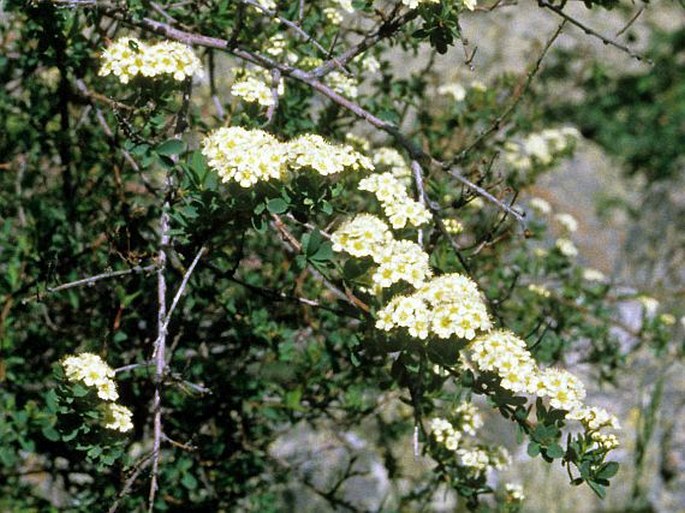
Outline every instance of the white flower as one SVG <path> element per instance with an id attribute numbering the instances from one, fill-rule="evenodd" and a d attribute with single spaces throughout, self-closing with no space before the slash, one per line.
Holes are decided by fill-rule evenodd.
<path id="1" fill-rule="evenodd" d="M 548 215 L 551 213 L 552 209 L 549 203 L 545 200 L 538 197 L 530 199 L 529 204 L 532 209 L 543 215 Z"/>
<path id="2" fill-rule="evenodd" d="M 451 83 L 440 86 L 437 90 L 438 94 L 444 95 L 448 95 L 452 96 L 455 101 L 459 102 L 463 101 L 466 97 L 467 91 L 461 84 L 457 83 Z"/>
<path id="3" fill-rule="evenodd" d="M 555 220 L 567 231 L 571 233 L 576 232 L 578 228 L 578 223 L 575 218 L 571 215 L 566 213 L 555 214 Z"/>
<path id="4" fill-rule="evenodd" d="M 555 243 L 556 247 L 562 255 L 569 257 L 573 257 L 577 255 L 578 251 L 576 247 L 572 241 L 568 239 L 564 238 L 559 238 Z"/>

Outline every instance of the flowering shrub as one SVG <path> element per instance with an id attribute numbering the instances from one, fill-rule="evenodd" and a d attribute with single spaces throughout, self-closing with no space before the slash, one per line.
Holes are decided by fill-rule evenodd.
<path id="1" fill-rule="evenodd" d="M 443 78 L 433 57 L 463 44 L 470 51 L 461 30 L 476 16 L 498 16 L 498 3 L 442 0 L 284 2 L 271 0 L 212 1 L 207 3 L 80 2 L 55 0 L 23 6 L 11 1 L 0 34 L 0 74 L 8 85 L 0 100 L 3 162 L 0 313 L 0 426 L 1 510 L 286 511 L 289 496 L 319 511 L 412 511 L 448 495 L 470 510 L 518 511 L 525 496 L 520 484 L 495 485 L 494 473 L 518 462 L 485 432 L 491 422 L 515 430 L 530 457 L 563 464 L 573 485 L 585 484 L 602 497 L 619 469 L 610 452 L 620 446 L 617 417 L 594 404 L 566 355 L 573 352 L 594 365 L 603 381 L 613 381 L 629 350 L 617 343 L 613 278 L 582 265 L 581 223 L 548 200 L 528 194 L 538 175 L 560 164 L 583 140 L 577 129 L 544 127 L 542 105 L 525 101 L 562 27 L 552 33 L 528 71 Z M 665 353 L 678 323 L 657 301 L 639 295 L 644 327 L 635 339 Z M 389 483 L 361 495 L 353 483 L 373 467 Z M 36 470 L 54 476 L 55 493 L 48 497 L 21 475 Z M 565 9 L 540 1 L 542 12 L 565 20 Z M 320 460 L 341 476 L 311 470 Z M 307 429 L 327 441 L 301 442 Z M 340 462 L 321 453 L 345 454 Z"/>

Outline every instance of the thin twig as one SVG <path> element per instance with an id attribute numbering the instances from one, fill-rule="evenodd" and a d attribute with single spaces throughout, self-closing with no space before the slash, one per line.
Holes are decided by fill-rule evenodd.
<path id="1" fill-rule="evenodd" d="M 148 455 L 139 462 L 135 469 L 125 482 L 115 501 L 109 509 L 107 513 L 116 513 L 117 510 L 122 499 L 128 494 L 139 475 L 152 461 L 152 454 Z"/>
<path id="2" fill-rule="evenodd" d="M 167 260 L 166 250 L 170 243 L 170 203 L 168 197 L 172 187 L 171 175 L 167 172 L 165 183 L 165 198 L 160 219 L 160 228 L 157 277 L 157 293 L 158 303 L 157 322 L 158 328 L 154 348 L 153 358 L 155 363 L 155 373 L 154 377 L 155 389 L 152 408 L 154 417 L 153 424 L 153 438 L 151 479 L 148 500 L 148 511 L 151 513 L 154 509 L 155 496 L 158 489 L 158 480 L 161 444 L 162 438 L 161 390 L 166 361 L 166 330 L 165 323 L 167 315 L 167 287 L 165 275 Z"/>
<path id="3" fill-rule="evenodd" d="M 273 122 L 275 118 L 275 114 L 278 108 L 279 100 L 279 95 L 278 90 L 281 80 L 281 72 L 277 69 L 272 69 L 271 72 L 272 77 L 271 92 L 273 102 L 269 106 L 266 113 L 266 122 L 262 126 L 263 128 L 269 126 Z"/>
<path id="4" fill-rule="evenodd" d="M 299 25 L 279 15 L 277 12 L 264 7 L 255 0 L 239 0 L 245 4 L 251 6 L 263 12 L 275 20 L 291 29 L 303 38 L 306 43 L 310 43 L 325 56 L 329 56 L 330 55 L 329 51 L 318 42 L 312 35 L 308 33 Z M 344 65 L 334 58 L 331 60 L 335 66 L 348 75 L 350 73 L 344 69 Z"/>
<path id="5" fill-rule="evenodd" d="M 423 182 L 423 171 L 420 164 L 416 160 L 412 160 L 411 165 L 418 202 L 425 207 L 427 202 L 427 196 Z M 424 246 L 424 233 L 422 229 L 418 228 L 417 241 L 419 245 Z"/>
<path id="6" fill-rule="evenodd" d="M 349 289 L 342 290 L 334 284 L 313 266 L 309 265 L 307 270 L 330 291 L 338 298 L 348 302 L 358 308 L 368 313 L 370 309 L 368 305 L 358 298 Z M 302 247 L 300 243 L 295 236 L 291 233 L 278 215 L 272 213 L 273 225 L 281 235 L 283 242 L 289 246 L 294 252 L 301 253 Z"/>
<path id="7" fill-rule="evenodd" d="M 482 132 L 469 144 L 463 149 L 458 152 L 452 163 L 456 163 L 464 160 L 469 153 L 483 142 L 489 136 L 500 129 L 502 125 L 514 112 L 531 86 L 533 80 L 539 71 L 542 63 L 549 50 L 553 44 L 560 35 L 565 25 L 566 21 L 562 21 L 550 38 L 548 39 L 536 61 L 531 69 L 527 74 L 525 82 L 520 86 L 514 94 L 514 99 L 508 107 L 498 116 L 495 119 L 487 129 Z"/>
<path id="8" fill-rule="evenodd" d="M 525 214 L 522 213 L 514 209 L 510 206 L 498 199 L 486 190 L 467 179 L 456 169 L 447 167 L 445 170 L 448 174 L 476 193 L 494 204 L 499 208 L 512 216 L 521 224 L 524 229 L 526 228 Z"/>
<path id="9" fill-rule="evenodd" d="M 207 250 L 206 246 L 202 246 L 194 258 L 183 277 L 170 306 L 167 313 L 162 327 L 166 333 L 166 331 L 171 320 L 171 318 L 176 307 L 187 286 L 189 279 L 201 257 L 205 254 Z"/>
<path id="10" fill-rule="evenodd" d="M 147 362 L 136 363 L 127 365 L 114 369 L 114 373 L 117 374 L 119 373 L 137 369 L 137 368 L 148 367 L 154 365 L 154 361 L 145 361 Z"/>
<path id="11" fill-rule="evenodd" d="M 623 28 L 616 33 L 616 37 L 619 37 L 629 29 L 644 11 L 646 9 L 642 6 L 638 11 L 628 22 Z"/>
<path id="12" fill-rule="evenodd" d="M 538 6 L 549 9 L 565 20 L 579 28 L 585 33 L 601 40 L 606 45 L 612 46 L 620 50 L 635 59 L 641 62 L 645 62 L 649 64 L 653 64 L 651 60 L 646 58 L 642 55 L 633 51 L 628 47 L 619 43 L 614 40 L 599 33 L 593 29 L 575 19 L 571 16 L 565 13 L 561 7 L 553 5 L 544 0 L 538 0 Z"/>
<path id="13" fill-rule="evenodd" d="M 55 287 L 48 287 L 45 292 L 38 293 L 23 300 L 21 304 L 25 304 L 30 301 L 41 299 L 45 293 L 53 293 L 77 287 L 88 285 L 92 285 L 98 281 L 128 275 L 153 271 L 157 267 L 154 265 L 149 265 L 144 267 L 136 266 L 130 269 L 103 273 L 85 278 L 62 284 Z"/>

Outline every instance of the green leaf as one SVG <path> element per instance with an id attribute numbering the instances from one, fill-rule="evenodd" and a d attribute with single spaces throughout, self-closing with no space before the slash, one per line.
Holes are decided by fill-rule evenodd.
<path id="1" fill-rule="evenodd" d="M 302 410 L 301 402 L 302 394 L 302 388 L 298 388 L 287 392 L 285 396 L 285 405 L 289 408 L 295 410 Z"/>
<path id="2" fill-rule="evenodd" d="M 559 445 L 557 444 L 553 444 L 546 448 L 546 453 L 549 457 L 554 458 L 562 458 L 565 453 L 564 449 Z"/>
<path id="3" fill-rule="evenodd" d="M 185 472 L 181 479 L 181 483 L 186 489 L 190 490 L 194 490 L 197 488 L 198 482 L 196 478 L 189 472 Z"/>
<path id="4" fill-rule="evenodd" d="M 540 454 L 540 449 L 541 449 L 540 445 L 536 442 L 530 442 L 527 448 L 527 454 L 531 457 L 535 457 Z"/>
<path id="5" fill-rule="evenodd" d="M 281 214 L 287 211 L 289 206 L 285 200 L 281 198 L 274 198 L 267 201 L 267 210 L 272 214 Z"/>
<path id="6" fill-rule="evenodd" d="M 310 257 L 316 253 L 321 245 L 323 240 L 322 236 L 319 230 L 313 230 L 309 235 L 306 240 L 306 244 L 304 244 L 305 254 Z"/>
<path id="7" fill-rule="evenodd" d="M 59 440 L 60 440 L 60 435 L 56 429 L 52 426 L 43 426 L 42 431 L 43 436 L 49 440 L 55 442 Z"/>
<path id="8" fill-rule="evenodd" d="M 169 139 L 158 146 L 156 149 L 157 154 L 168 157 L 180 154 L 183 150 L 185 146 L 182 140 L 176 139 Z"/>
<path id="9" fill-rule="evenodd" d="M 310 258 L 318 263 L 322 263 L 330 261 L 333 259 L 332 245 L 328 242 L 324 242 L 318 249 Z"/>
<path id="10" fill-rule="evenodd" d="M 590 487 L 597 496 L 603 499 L 606 495 L 606 491 L 604 487 L 600 484 L 593 481 L 587 481 Z"/>
<path id="11" fill-rule="evenodd" d="M 620 466 L 618 462 L 611 461 L 606 463 L 602 465 L 595 475 L 597 478 L 604 479 L 609 479 L 617 474 Z"/>
<path id="12" fill-rule="evenodd" d="M 372 264 L 369 260 L 361 260 L 353 258 L 346 261 L 343 267 L 343 273 L 344 279 L 350 281 L 360 277 L 364 274 L 371 268 Z"/>
<path id="13" fill-rule="evenodd" d="M 50 412 L 55 413 L 58 408 L 58 400 L 56 392 L 53 388 L 46 393 L 45 398 L 47 408 Z"/>
<path id="14" fill-rule="evenodd" d="M 86 396 L 89 393 L 90 389 L 84 386 L 79 383 L 77 383 L 72 386 L 72 392 L 74 396 L 78 398 Z"/>
<path id="15" fill-rule="evenodd" d="M 87 452 L 87 457 L 92 459 L 96 458 L 102 454 L 102 448 L 98 446 L 92 446 Z"/>

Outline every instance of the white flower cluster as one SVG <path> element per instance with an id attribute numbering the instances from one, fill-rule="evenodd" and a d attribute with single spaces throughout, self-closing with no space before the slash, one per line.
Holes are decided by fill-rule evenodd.
<path id="1" fill-rule="evenodd" d="M 511 458 L 506 448 L 500 447 L 487 448 L 477 447 L 475 448 L 463 448 L 457 450 L 461 465 L 469 468 L 470 473 L 476 477 L 481 475 L 491 468 L 499 470 L 506 468 L 511 463 Z"/>
<path id="2" fill-rule="evenodd" d="M 369 140 L 363 136 L 359 136 L 348 131 L 345 136 L 346 142 L 355 148 L 362 151 L 367 152 L 371 151 L 371 144 Z"/>
<path id="3" fill-rule="evenodd" d="M 454 235 L 461 233 L 465 229 L 462 223 L 456 219 L 449 218 L 443 220 L 443 224 L 447 233 Z"/>
<path id="4" fill-rule="evenodd" d="M 256 0 L 256 3 L 262 7 L 263 9 L 274 10 L 277 8 L 276 2 L 273 0 Z"/>
<path id="5" fill-rule="evenodd" d="M 538 213 L 544 215 L 548 215 L 552 212 L 552 208 L 549 202 L 543 199 L 544 198 L 534 197 L 529 202 L 529 206 Z"/>
<path id="6" fill-rule="evenodd" d="M 449 451 L 456 451 L 462 438 L 461 432 L 452 425 L 453 424 L 446 419 L 442 418 L 435 418 L 431 420 L 431 434 L 435 441 L 445 446 Z"/>
<path id="7" fill-rule="evenodd" d="M 231 88 L 231 95 L 242 98 L 246 102 L 253 103 L 257 103 L 262 106 L 267 107 L 273 106 L 275 103 L 274 93 L 279 96 L 284 95 L 284 82 L 281 78 L 274 91 L 271 85 L 272 79 L 266 72 L 259 72 L 245 71 L 240 78 L 235 81 Z"/>
<path id="8" fill-rule="evenodd" d="M 199 75 L 203 72 L 201 62 L 189 47 L 177 42 L 166 41 L 152 45 L 147 44 L 134 38 L 124 37 L 117 40 L 105 50 L 102 55 L 103 63 L 98 75 L 105 76 L 112 74 L 116 75 L 122 83 L 126 84 L 135 76 L 140 75 L 145 77 L 170 76 L 175 80 L 182 81 L 194 75 Z"/>
<path id="9" fill-rule="evenodd" d="M 644 315 L 649 318 L 654 317 L 661 303 L 656 299 L 652 297 L 644 295 L 640 295 L 637 299 L 642 306 L 643 307 Z"/>
<path id="10" fill-rule="evenodd" d="M 374 193 L 380 203 L 394 230 L 403 228 L 408 224 L 417 227 L 427 223 L 433 218 L 430 212 L 424 205 L 410 198 L 405 186 L 390 172 L 378 174 L 372 174 L 359 182 L 359 189 Z"/>
<path id="11" fill-rule="evenodd" d="M 348 98 L 355 99 L 359 96 L 359 84 L 357 79 L 351 76 L 349 76 L 338 70 L 333 70 L 325 78 L 326 83 L 336 92 Z"/>
<path id="12" fill-rule="evenodd" d="M 103 416 L 103 426 L 108 429 L 115 430 L 122 432 L 126 432 L 133 429 L 132 416 L 132 412 L 127 408 L 121 405 L 114 403 L 104 403 L 101 408 Z"/>
<path id="13" fill-rule="evenodd" d="M 578 227 L 578 222 L 571 214 L 565 213 L 559 213 L 554 216 L 554 218 L 562 227 L 566 232 L 572 233 L 577 231 Z"/>
<path id="14" fill-rule="evenodd" d="M 377 315 L 376 328 L 386 331 L 399 327 L 407 329 L 411 336 L 424 339 L 431 333 L 442 339 L 447 339 L 453 336 L 469 340 L 473 339 L 478 331 L 488 331 L 492 325 L 485 305 L 475 283 L 465 276 L 455 273 L 441 276 L 428 281 L 413 294 L 395 296 Z"/>
<path id="15" fill-rule="evenodd" d="M 411 170 L 402 156 L 396 149 L 389 147 L 382 147 L 375 150 L 374 154 L 373 161 L 376 166 L 388 169 L 393 175 L 407 185 L 408 185 L 408 180 L 411 176 Z"/>
<path id="16" fill-rule="evenodd" d="M 343 224 L 332 235 L 333 250 L 339 252 L 344 251 L 355 257 L 365 257 L 375 255 L 379 249 L 393 240 L 393 236 L 386 224 L 375 216 L 368 214 L 361 214 Z"/>
<path id="17" fill-rule="evenodd" d="M 528 290 L 542 297 L 543 297 L 547 298 L 551 296 L 551 292 L 545 287 L 541 285 L 535 284 L 529 284 L 528 286 Z"/>
<path id="18" fill-rule="evenodd" d="M 504 468 L 510 464 L 511 459 L 508 452 L 502 447 L 485 447 L 479 446 L 465 447 L 461 444 L 472 445 L 474 442 L 464 437 L 464 433 L 473 437 L 483 424 L 482 419 L 475 406 L 469 402 L 464 402 L 458 406 L 455 412 L 457 416 L 454 422 L 444 418 L 435 418 L 430 421 L 431 436 L 438 444 L 443 445 L 447 450 L 455 451 L 459 458 L 460 465 L 467 468 L 472 475 L 477 476 L 491 468 L 500 469 Z"/>
<path id="19" fill-rule="evenodd" d="M 73 382 L 80 381 L 89 387 L 96 387 L 98 397 L 106 401 L 114 401 L 119 398 L 115 383 L 112 378 L 114 377 L 114 370 L 103 361 L 100 356 L 90 353 L 80 353 L 82 354 L 69 356 L 63 359 L 61 363 L 68 380 Z"/>
<path id="20" fill-rule="evenodd" d="M 555 241 L 555 246 L 560 253 L 565 256 L 570 258 L 578 255 L 578 250 L 574 243 L 570 239 L 566 238 L 560 238 Z"/>
<path id="21" fill-rule="evenodd" d="M 475 436 L 478 429 L 483 426 L 483 420 L 476 406 L 470 402 L 463 402 L 454 410 L 459 419 L 459 424 L 462 431 L 473 436 Z"/>
<path id="22" fill-rule="evenodd" d="M 429 257 L 418 244 L 407 240 L 395 240 L 387 225 L 377 217 L 367 214 L 362 214 L 345 223 L 332 234 L 333 251 L 346 252 L 355 257 L 371 257 L 378 266 L 371 279 L 378 288 L 386 288 L 403 280 L 417 287 L 421 286 L 432 273 L 428 262 Z"/>
<path id="23" fill-rule="evenodd" d="M 565 213 L 556 213 L 553 218 L 557 225 L 561 227 L 561 232 L 562 236 L 555 241 L 555 248 L 563 255 L 570 258 L 574 257 L 578 255 L 578 249 L 569 237 L 571 233 L 576 232 L 579 226 L 578 221 L 571 214 Z M 529 201 L 529 207 L 540 215 L 549 216 L 552 212 L 552 206 L 545 200 L 541 198 L 535 197 Z M 540 248 L 536 248 L 540 256 L 547 256 L 546 252 L 543 253 Z"/>
<path id="24" fill-rule="evenodd" d="M 525 393 L 549 399 L 549 404 L 554 408 L 567 411 L 567 418 L 580 421 L 584 426 L 587 434 L 603 449 L 607 451 L 619 446 L 615 435 L 601 433 L 602 428 L 619 428 L 617 419 L 601 408 L 587 406 L 582 403 L 586 393 L 583 383 L 574 375 L 565 370 L 552 368 L 540 369 L 533 359 L 524 341 L 512 333 L 504 330 L 498 330 L 479 337 L 470 345 L 471 357 L 480 371 L 493 372 L 499 376 L 502 387 L 515 393 Z"/>
<path id="25" fill-rule="evenodd" d="M 379 266 L 372 276 L 373 283 L 382 288 L 387 288 L 403 280 L 415 287 L 421 286 L 432 273 L 428 261 L 430 256 L 417 244 L 408 240 L 393 240 L 385 245 L 381 250 L 375 252 L 372 256 Z"/>
<path id="26" fill-rule="evenodd" d="M 248 188 L 260 181 L 268 181 L 272 179 L 281 179 L 286 171 L 286 162 L 285 147 L 273 136 L 261 130 L 248 130 L 241 127 L 223 127 L 208 135 L 203 142 L 202 154 L 207 158 L 209 166 L 216 170 L 223 182 L 234 181 L 244 188 Z"/>
<path id="27" fill-rule="evenodd" d="M 541 370 L 537 366 L 524 341 L 511 332 L 503 330 L 497 330 L 479 337 L 470 345 L 471 357 L 481 371 L 493 372 L 501 378 L 500 386 L 515 393 L 527 393 L 536 395 L 542 398 L 550 398 L 550 403 L 554 408 L 572 411 L 582 406 L 582 400 L 585 396 L 585 390 L 582 383 L 573 375 L 564 370 L 554 369 Z"/>
<path id="28" fill-rule="evenodd" d="M 119 397 L 113 377 L 115 371 L 97 355 L 90 353 L 82 353 L 64 358 L 61 363 L 67 379 L 73 382 L 83 382 L 87 387 L 96 387 L 98 397 L 105 402 L 100 406 L 104 415 L 104 428 L 125 432 L 132 429 L 133 425 L 131 421 L 132 413 L 128 408 L 114 403 Z"/>
<path id="29" fill-rule="evenodd" d="M 582 275 L 584 280 L 595 282 L 604 282 L 608 279 L 602 272 L 593 268 L 584 268 Z"/>
<path id="30" fill-rule="evenodd" d="M 458 102 L 465 100 L 467 92 L 465 87 L 459 83 L 455 82 L 451 83 L 444 84 L 438 87 L 437 92 L 438 94 L 452 96 L 455 101 Z"/>
<path id="31" fill-rule="evenodd" d="M 523 488 L 520 484 L 508 483 L 505 486 L 506 498 L 506 502 L 512 503 L 513 502 L 520 502 L 524 501 L 526 497 L 523 492 Z"/>
<path id="32" fill-rule="evenodd" d="M 402 0 L 401 3 L 411 9 L 414 9 L 423 4 L 439 4 L 441 0 Z M 477 0 L 459 0 L 459 3 L 464 7 L 472 11 L 474 10 L 477 4 Z"/>
<path id="33" fill-rule="evenodd" d="M 266 132 L 256 129 L 250 130 L 239 127 L 223 127 L 211 133 L 204 139 L 202 153 L 208 160 L 208 164 L 217 171 L 223 182 L 235 181 L 244 188 L 252 187 L 256 182 L 283 179 L 288 171 L 310 168 L 325 176 L 349 169 L 356 170 L 373 168 L 370 160 L 346 145 L 340 146 L 328 142 L 318 135 L 304 135 L 285 143 L 281 142 Z"/>
<path id="34" fill-rule="evenodd" d="M 295 169 L 310 168 L 325 176 L 338 173 L 350 169 L 354 171 L 363 170 L 373 170 L 373 165 L 370 159 L 356 151 L 350 145 L 335 145 L 328 142 L 321 136 L 314 134 L 307 134 L 298 137 L 287 143 L 287 153 L 289 161 L 289 166 Z"/>
<path id="35" fill-rule="evenodd" d="M 614 449 L 619 446 L 618 438 L 613 434 L 604 433 L 603 430 L 610 429 L 621 429 L 617 418 L 602 408 L 596 407 L 589 407 L 583 406 L 569 413 L 568 418 L 579 420 L 584 426 L 591 439 L 597 444 L 599 448 L 605 451 L 609 451 Z"/>
<path id="36" fill-rule="evenodd" d="M 549 165 L 555 157 L 569 148 L 580 138 L 580 133 L 575 128 L 565 127 L 560 129 L 547 129 L 540 132 L 531 134 L 522 141 L 507 141 L 504 146 L 505 153 L 504 158 L 513 168 L 523 171 L 529 170 L 535 165 Z"/>

